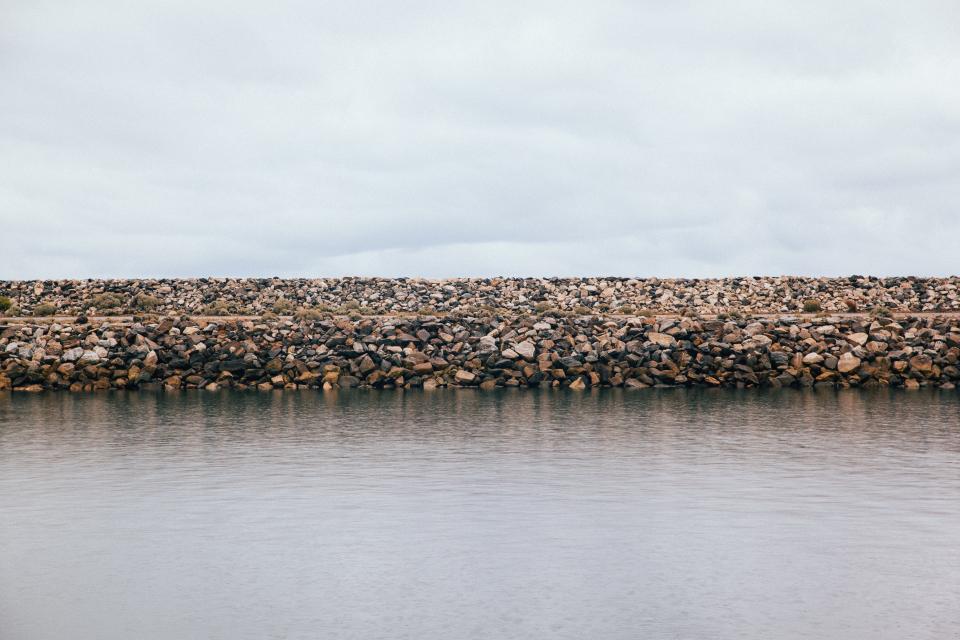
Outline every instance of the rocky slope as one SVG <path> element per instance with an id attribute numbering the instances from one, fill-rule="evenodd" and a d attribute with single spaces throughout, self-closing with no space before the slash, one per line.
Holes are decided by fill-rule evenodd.
<path id="1" fill-rule="evenodd" d="M 868 387 L 873 386 L 954 388 L 960 380 L 960 321 L 956 316 L 893 318 L 847 317 L 724 319 L 570 316 L 549 313 L 537 316 L 523 315 L 433 316 L 295 321 L 290 319 L 209 321 L 182 316 L 133 321 L 0 321 L 0 389 L 85 391 L 144 387 L 270 389 L 355 387 L 397 388 L 554 386 L 575 389 L 610 386 L 633 388 L 656 386 L 762 387 Z"/>
<path id="2" fill-rule="evenodd" d="M 628 314 L 639 312 L 715 314 L 734 311 L 744 313 L 789 313 L 803 310 L 805 304 L 830 312 L 865 311 L 881 306 L 899 312 L 960 311 L 960 278 L 885 278 L 853 276 L 841 278 L 766 277 L 701 280 L 688 279 L 566 278 L 516 278 L 428 280 L 369 278 L 305 279 L 191 279 L 0 281 L 0 295 L 9 298 L 18 315 L 116 315 L 140 311 L 197 315 L 260 315 L 268 311 L 286 315 L 299 308 L 370 315 L 452 313 L 475 313 L 486 310 L 517 314 L 554 310 L 558 312 Z"/>

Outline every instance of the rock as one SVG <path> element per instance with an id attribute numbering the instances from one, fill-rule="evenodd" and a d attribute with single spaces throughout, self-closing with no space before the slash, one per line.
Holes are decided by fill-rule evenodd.
<path id="1" fill-rule="evenodd" d="M 921 373 L 927 374 L 931 372 L 933 368 L 933 362 L 929 355 L 920 354 L 910 358 L 909 363 L 911 368 Z"/>
<path id="2" fill-rule="evenodd" d="M 807 365 L 818 364 L 822 363 L 824 361 L 824 357 L 820 354 L 816 352 L 812 352 L 803 356 L 802 362 Z"/>
<path id="3" fill-rule="evenodd" d="M 648 341 L 661 347 L 671 347 L 677 344 L 674 337 L 668 334 L 655 332 L 651 332 L 646 335 Z"/>
<path id="4" fill-rule="evenodd" d="M 853 333 L 846 336 L 847 340 L 859 346 L 863 346 L 867 343 L 869 339 L 869 335 L 861 332 L 856 332 L 858 333 Z"/>
<path id="5" fill-rule="evenodd" d="M 861 366 L 861 360 L 850 352 L 846 352 L 839 357 L 837 367 L 837 371 L 842 374 L 848 373 L 854 371 Z"/>
<path id="6" fill-rule="evenodd" d="M 413 370 L 415 374 L 420 375 L 428 375 L 432 374 L 433 370 L 433 365 L 429 362 L 425 362 L 414 365 Z"/>
<path id="7" fill-rule="evenodd" d="M 460 384 L 472 384 L 476 379 L 476 375 L 466 370 L 461 369 L 456 372 L 455 376 L 455 380 Z"/>
<path id="8" fill-rule="evenodd" d="M 482 336 L 479 341 L 478 346 L 480 353 L 487 354 L 498 351 L 497 343 L 496 339 L 490 336 Z"/>
<path id="9" fill-rule="evenodd" d="M 586 388 L 584 381 L 581 377 L 577 377 L 570 383 L 569 388 L 572 390 L 582 390 Z"/>
<path id="10" fill-rule="evenodd" d="M 358 369 L 361 374 L 366 374 L 377 368 L 371 357 L 367 353 L 360 358 L 358 365 Z"/>
<path id="11" fill-rule="evenodd" d="M 520 357 L 528 361 L 531 361 L 535 359 L 536 349 L 535 345 L 531 342 L 526 340 L 515 345 L 513 349 Z"/>

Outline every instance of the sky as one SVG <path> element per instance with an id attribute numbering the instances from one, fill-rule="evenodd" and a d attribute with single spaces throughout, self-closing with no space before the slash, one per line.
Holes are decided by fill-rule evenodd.
<path id="1" fill-rule="evenodd" d="M 179 276 L 515 276 L 948 275 L 960 273 L 960 2 L 903 2 L 730 0 L 702 2 L 512 1 L 374 2 L 274 1 L 3 0 L 0 4 L 0 279 Z"/>

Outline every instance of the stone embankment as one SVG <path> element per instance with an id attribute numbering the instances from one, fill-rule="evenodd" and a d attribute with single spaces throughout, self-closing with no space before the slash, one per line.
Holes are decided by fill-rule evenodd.
<path id="1" fill-rule="evenodd" d="M 884 278 L 852 276 L 839 278 L 755 277 L 715 279 L 556 278 L 504 278 L 436 280 L 368 278 L 292 279 L 211 278 L 185 279 L 0 281 L 0 298 L 8 299 L 7 315 L 117 315 L 148 312 L 166 314 L 259 316 L 269 312 L 285 316 L 297 310 L 362 315 L 456 314 L 490 312 L 516 315 L 547 312 L 584 314 L 687 313 L 706 315 L 735 312 L 745 314 L 815 312 L 864 312 L 881 307 L 893 312 L 960 312 L 960 278 Z"/>
<path id="2" fill-rule="evenodd" d="M 0 320 L 0 389 L 84 391 L 146 387 L 214 389 L 240 389 L 462 387 L 482 388 L 546 386 L 562 388 L 692 386 L 719 387 L 936 387 L 953 390 L 960 379 L 960 320 L 956 316 L 767 318 L 699 319 L 695 317 L 575 316 L 548 313 L 539 315 L 431 316 L 379 318 L 273 319 L 192 319 L 187 316 L 142 319 L 132 322 L 78 318 L 68 321 Z"/>

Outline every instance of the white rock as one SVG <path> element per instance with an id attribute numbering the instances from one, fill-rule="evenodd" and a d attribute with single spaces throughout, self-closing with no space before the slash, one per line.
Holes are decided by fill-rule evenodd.
<path id="1" fill-rule="evenodd" d="M 846 352 L 840 356 L 837 368 L 840 373 L 847 373 L 856 369 L 860 366 L 861 360 L 850 352 Z"/>
<path id="2" fill-rule="evenodd" d="M 514 350 L 519 356 L 527 360 L 533 360 L 536 352 L 536 346 L 531 342 L 526 340 L 514 346 Z"/>

